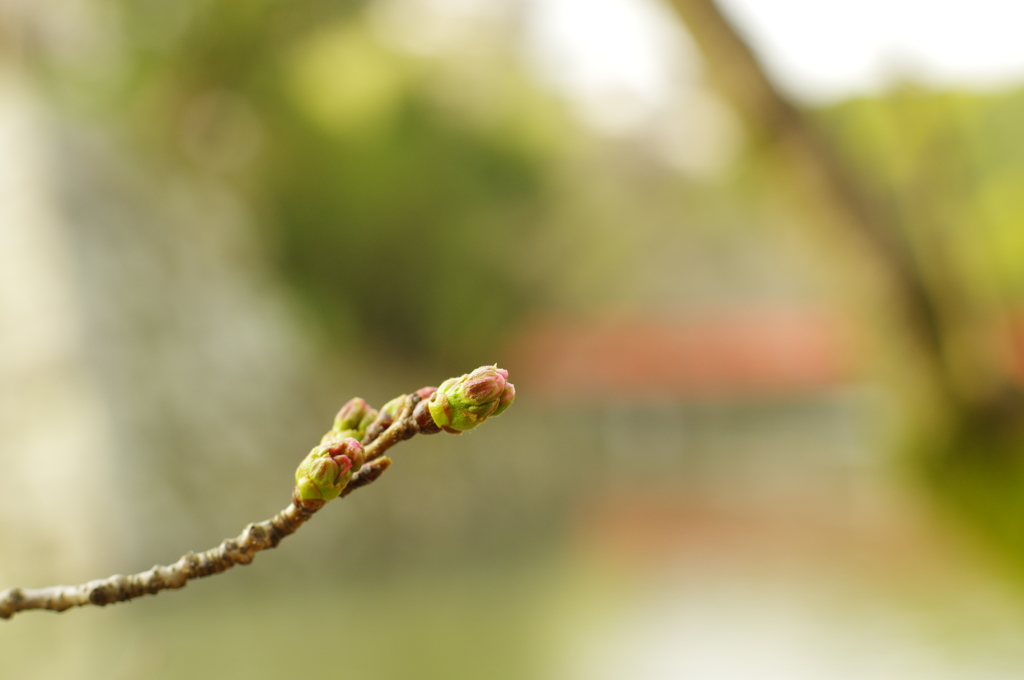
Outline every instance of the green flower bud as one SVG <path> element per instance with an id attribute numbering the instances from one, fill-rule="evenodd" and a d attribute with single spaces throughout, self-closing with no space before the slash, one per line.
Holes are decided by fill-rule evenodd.
<path id="1" fill-rule="evenodd" d="M 512 403 L 515 397 L 515 389 L 513 384 L 506 382 L 503 391 L 499 397 L 497 407 L 490 417 L 494 417 L 499 415 L 507 409 Z"/>
<path id="2" fill-rule="evenodd" d="M 364 399 L 356 397 L 352 399 L 341 408 L 336 416 L 334 423 L 334 429 L 339 430 L 355 429 L 358 425 L 368 407 Z"/>
<path id="3" fill-rule="evenodd" d="M 356 439 L 362 439 L 368 426 L 377 416 L 377 411 L 368 406 L 362 398 L 353 398 L 341 408 L 336 417 L 332 431 L 334 433 L 344 433 L 344 437 L 352 437 Z M 332 440 L 339 440 L 338 436 L 333 436 Z M 325 435 L 325 442 L 331 434 Z"/>
<path id="4" fill-rule="evenodd" d="M 507 382 L 508 372 L 493 365 L 479 368 L 468 374 L 447 380 L 438 388 L 427 404 L 430 414 L 437 426 L 450 432 L 460 432 L 472 429 L 490 417 L 497 415 L 507 409 L 514 399 L 515 394 L 513 385 Z"/>
<path id="5" fill-rule="evenodd" d="M 346 460 L 350 463 L 352 468 L 356 470 L 365 463 L 365 451 L 360 442 L 353 438 L 348 438 L 327 448 L 326 452 L 330 457 L 341 465 Z"/>
<path id="6" fill-rule="evenodd" d="M 380 410 L 378 417 L 380 421 L 385 422 L 389 424 L 394 422 L 401 414 L 404 408 L 408 396 L 403 394 L 386 403 Z"/>
<path id="7" fill-rule="evenodd" d="M 336 498 L 350 481 L 354 469 L 358 469 L 365 461 L 365 453 L 361 444 L 353 438 L 346 438 L 341 441 L 316 447 L 309 453 L 296 470 L 296 496 L 302 500 L 317 500 L 328 501 Z"/>
<path id="8" fill-rule="evenodd" d="M 355 437 L 358 433 L 354 430 L 337 431 L 332 429 L 323 435 L 320 444 L 321 447 L 330 446 L 340 442 L 349 437 Z"/>
<path id="9" fill-rule="evenodd" d="M 365 433 L 370 424 L 374 422 L 378 415 L 378 411 L 372 408 L 368 408 L 356 429 L 358 436 L 352 435 L 357 439 L 361 439 Z"/>
<path id="10" fill-rule="evenodd" d="M 362 441 L 368 443 L 374 440 L 389 427 L 390 427 L 401 414 L 405 406 L 407 395 L 401 395 L 388 402 L 381 408 L 374 421 L 367 426 Z"/>

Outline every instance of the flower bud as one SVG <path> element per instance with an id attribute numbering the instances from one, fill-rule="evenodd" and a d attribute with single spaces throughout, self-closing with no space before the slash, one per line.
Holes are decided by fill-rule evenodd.
<path id="1" fill-rule="evenodd" d="M 358 439 L 362 438 L 368 425 L 376 418 L 377 412 L 366 404 L 362 398 L 353 398 L 341 408 L 335 419 L 332 432 L 342 432 L 351 437 Z"/>
<path id="2" fill-rule="evenodd" d="M 390 424 L 400 417 L 406 403 L 407 395 L 403 394 L 391 400 L 381 407 L 377 420 Z"/>
<path id="3" fill-rule="evenodd" d="M 503 391 L 499 397 L 497 407 L 490 417 L 494 417 L 499 415 L 507 409 L 512 403 L 515 397 L 515 389 L 513 384 L 506 382 Z"/>
<path id="4" fill-rule="evenodd" d="M 507 409 L 514 399 L 515 394 L 513 385 L 507 382 L 508 371 L 492 366 L 485 366 L 463 376 L 446 380 L 428 402 L 428 409 L 436 425 L 450 432 L 460 432 L 472 429 L 490 417 L 497 415 Z"/>
<path id="5" fill-rule="evenodd" d="M 362 446 L 355 439 L 347 438 L 339 442 L 324 446 L 315 447 L 300 464 L 296 471 L 296 496 L 302 500 L 318 500 L 327 501 L 337 497 L 349 482 L 352 476 L 353 470 L 361 466 L 365 460 L 365 454 Z"/>
<path id="6" fill-rule="evenodd" d="M 415 392 L 415 395 L 419 397 L 423 401 L 427 400 L 437 391 L 437 387 L 428 386 L 421 388 Z"/>
<path id="7" fill-rule="evenodd" d="M 374 421 L 368 425 L 362 438 L 363 442 L 371 442 L 381 435 L 388 427 L 390 427 L 401 414 L 405 405 L 407 395 L 401 395 L 388 402 L 381 408 Z"/>
<path id="8" fill-rule="evenodd" d="M 334 444 L 326 448 L 326 454 L 340 464 L 343 459 L 349 461 L 352 467 L 356 469 L 362 466 L 365 461 L 365 452 L 363 447 L 360 442 L 353 438 L 347 438 L 339 442 Z"/>

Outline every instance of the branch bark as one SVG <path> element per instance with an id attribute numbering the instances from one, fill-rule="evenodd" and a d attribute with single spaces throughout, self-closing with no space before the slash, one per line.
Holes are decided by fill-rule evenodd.
<path id="1" fill-rule="evenodd" d="M 730 100 L 755 134 L 773 140 L 787 158 L 807 195 L 815 197 L 835 221 L 844 223 L 871 251 L 887 279 L 904 329 L 948 403 L 962 405 L 964 395 L 956 375 L 952 373 L 939 298 L 929 288 L 928 279 L 904 237 L 901 223 L 894 211 L 870 194 L 862 183 L 840 160 L 809 118 L 775 86 L 749 46 L 712 0 L 669 0 L 688 27 L 704 57 L 713 81 L 724 96 Z"/>
<path id="2" fill-rule="evenodd" d="M 296 531 L 324 505 L 325 501 L 304 501 L 293 496 L 292 503 L 269 520 L 248 525 L 238 537 L 224 540 L 219 546 L 198 554 L 189 552 L 172 564 L 164 566 L 157 565 L 147 571 L 130 575 L 117 575 L 72 586 L 60 585 L 36 589 L 10 588 L 0 593 L 0 618 L 9 619 L 17 612 L 34 609 L 44 609 L 60 612 L 75 607 L 90 605 L 102 606 L 185 586 L 190 580 L 220 573 L 235 566 L 250 564 L 258 552 L 275 547 L 286 537 Z M 423 418 L 424 409 L 415 410 L 421 399 L 415 392 L 407 398 L 401 415 L 385 429 L 369 436 L 365 448 L 366 460 L 342 492 L 342 497 L 377 480 L 390 465 L 391 460 L 383 454 L 394 445 L 419 433 L 429 434 L 441 431 Z"/>

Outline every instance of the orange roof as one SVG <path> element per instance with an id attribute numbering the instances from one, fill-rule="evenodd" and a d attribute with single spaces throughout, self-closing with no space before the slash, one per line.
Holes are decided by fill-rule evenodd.
<path id="1" fill-rule="evenodd" d="M 850 380 L 857 360 L 848 325 L 830 314 L 812 310 L 768 309 L 733 313 L 693 322 L 673 322 L 634 318 L 618 322 L 585 323 L 553 320 L 535 324 L 519 335 L 511 346 L 508 364 L 519 383 L 540 397 L 580 399 L 594 394 L 635 396 L 644 395 L 693 397 L 710 396 L 778 395 L 813 391 Z"/>

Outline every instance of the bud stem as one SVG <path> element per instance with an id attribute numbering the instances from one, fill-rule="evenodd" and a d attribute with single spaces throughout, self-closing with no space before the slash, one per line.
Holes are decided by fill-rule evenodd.
<path id="1" fill-rule="evenodd" d="M 272 518 L 256 524 L 249 524 L 238 537 L 224 540 L 219 546 L 199 554 L 188 552 L 172 565 L 154 567 L 147 571 L 128 576 L 118 575 L 73 586 L 60 585 L 37 589 L 11 588 L 0 592 L 0 619 L 9 619 L 17 612 L 35 609 L 62 611 L 75 607 L 89 605 L 103 606 L 132 599 L 164 590 L 183 588 L 189 580 L 220 573 L 234 566 L 251 563 L 257 552 L 277 546 L 283 538 L 293 533 L 328 501 L 301 499 L 295 490 L 291 504 Z M 431 391 L 420 390 L 407 396 L 400 411 L 384 430 L 368 427 L 364 447 L 365 461 L 340 494 L 346 495 L 377 480 L 390 467 L 391 459 L 383 455 L 388 449 L 420 432 L 433 433 L 439 429 L 430 422 L 424 427 L 416 418 L 416 407 Z"/>

